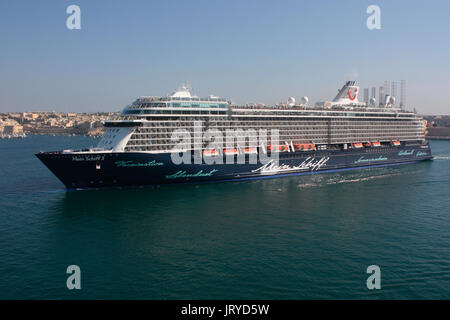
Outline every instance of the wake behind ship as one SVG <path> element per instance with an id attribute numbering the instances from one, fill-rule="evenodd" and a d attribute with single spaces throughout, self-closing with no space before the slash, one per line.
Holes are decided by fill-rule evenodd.
<path id="1" fill-rule="evenodd" d="M 174 91 L 172 95 L 163 97 L 140 97 L 122 111 L 121 115 L 105 121 L 106 132 L 96 148 L 47 152 L 41 152 L 35 155 L 69 188 L 91 188 L 121 186 L 134 186 L 185 182 L 222 181 L 287 176 L 335 170 L 342 170 L 409 163 L 432 159 L 431 150 L 424 136 L 425 127 L 422 118 L 412 112 L 393 106 L 394 99 L 387 94 L 383 102 L 378 103 L 372 98 L 369 103 L 358 102 L 359 87 L 353 81 L 348 81 L 339 91 L 334 100 L 319 103 L 309 108 L 307 96 L 302 98 L 302 103 L 296 103 L 293 97 L 286 103 L 270 107 L 259 104 L 236 106 L 231 101 L 211 95 L 205 98 L 194 96 L 186 86 Z M 225 146 L 204 138 L 210 136 L 212 132 L 233 132 L 236 144 Z M 248 133 L 272 132 L 277 129 L 277 139 L 253 139 Z M 180 143 L 180 131 L 190 138 Z"/>

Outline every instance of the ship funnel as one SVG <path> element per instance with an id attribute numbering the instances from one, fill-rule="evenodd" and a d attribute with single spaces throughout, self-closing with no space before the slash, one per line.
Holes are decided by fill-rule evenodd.
<path id="1" fill-rule="evenodd" d="M 349 104 L 358 103 L 358 100 L 359 86 L 356 85 L 356 81 L 347 81 L 345 85 L 340 89 L 337 95 L 334 99 L 333 102 L 340 104 Z"/>

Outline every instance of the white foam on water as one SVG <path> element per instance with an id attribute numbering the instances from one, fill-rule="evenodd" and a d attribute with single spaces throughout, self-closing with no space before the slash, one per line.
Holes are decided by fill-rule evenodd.
<path id="1" fill-rule="evenodd" d="M 401 173 L 391 173 L 393 174 L 389 174 L 370 176 L 352 179 L 344 179 L 337 182 L 338 183 L 350 183 L 359 182 L 370 181 L 370 180 L 386 178 L 402 175 Z"/>
<path id="2" fill-rule="evenodd" d="M 328 185 L 333 185 L 345 183 L 356 183 L 370 181 L 376 179 L 380 179 L 393 177 L 398 176 L 413 174 L 421 172 L 421 170 L 408 170 L 404 171 L 374 175 L 367 175 L 368 173 L 353 174 L 349 176 L 327 176 L 325 175 L 321 176 L 321 179 L 315 179 L 314 183 L 308 182 L 297 185 L 297 187 L 301 189 L 307 188 L 318 187 Z"/>
<path id="3" fill-rule="evenodd" d="M 296 186 L 299 188 L 309 188 L 319 186 L 319 184 L 309 183 L 303 183 L 305 184 L 300 184 Z"/>
<path id="4" fill-rule="evenodd" d="M 435 156 L 434 155 L 433 160 L 450 160 L 450 156 Z"/>

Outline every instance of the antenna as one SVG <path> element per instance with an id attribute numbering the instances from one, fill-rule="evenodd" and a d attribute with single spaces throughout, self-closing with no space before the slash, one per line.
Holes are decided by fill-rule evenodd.
<path id="1" fill-rule="evenodd" d="M 184 90 L 191 91 L 192 87 L 191 87 L 189 82 L 187 79 L 183 85 L 183 87 L 186 89 Z"/>

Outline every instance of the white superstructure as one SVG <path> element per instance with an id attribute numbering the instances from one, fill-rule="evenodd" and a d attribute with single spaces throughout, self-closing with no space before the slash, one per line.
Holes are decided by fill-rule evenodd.
<path id="1" fill-rule="evenodd" d="M 391 107 L 391 100 L 377 106 L 374 100 L 368 104 L 358 101 L 359 88 L 354 81 L 348 81 L 340 90 L 333 100 L 316 104 L 315 107 L 308 107 L 308 97 L 303 97 L 300 104 L 296 104 L 295 99 L 291 97 L 287 102 L 273 107 L 264 106 L 260 104 L 243 106 L 232 105 L 231 101 L 212 95 L 203 98 L 191 94 L 189 86 L 182 86 L 167 97 L 141 97 L 125 108 L 121 115 L 106 121 L 107 131 L 97 147 L 105 150 L 162 153 L 169 152 L 177 143 L 171 139 L 173 130 L 184 129 L 193 133 L 195 122 L 203 122 L 203 130 L 214 129 L 223 131 L 227 130 L 266 129 L 278 129 L 280 133 L 280 140 L 289 143 L 313 143 L 317 145 L 332 145 L 376 141 L 384 142 L 395 141 L 424 141 L 422 119 L 413 112 Z M 204 149 L 205 145 L 192 145 L 190 149 Z"/>

